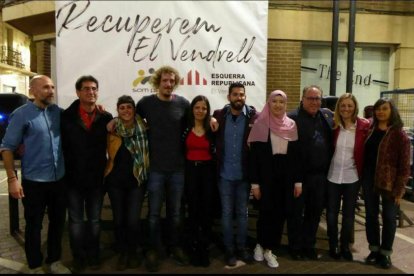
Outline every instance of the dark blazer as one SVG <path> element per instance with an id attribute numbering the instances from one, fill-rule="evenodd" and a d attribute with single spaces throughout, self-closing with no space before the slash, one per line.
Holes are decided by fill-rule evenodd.
<path id="1" fill-rule="evenodd" d="M 288 142 L 287 159 L 287 163 L 286 165 L 287 171 L 284 172 L 287 177 L 285 183 L 275 182 L 275 169 L 273 166 L 273 156 L 271 144 L 269 135 L 269 138 L 267 142 L 254 142 L 250 143 L 249 179 L 251 183 L 259 184 L 262 196 L 261 200 L 261 204 L 272 206 L 272 200 L 274 200 L 272 193 L 275 189 L 271 186 L 278 185 L 286 185 L 286 189 L 291 189 L 293 195 L 294 183 L 299 182 L 303 182 L 302 153 L 299 142 L 297 141 L 292 141 Z"/>
<path id="2" fill-rule="evenodd" d="M 75 100 L 62 114 L 61 122 L 62 140 L 63 150 L 65 162 L 66 176 L 68 186 L 93 187 L 100 186 L 103 182 L 104 172 L 107 160 L 106 155 L 107 134 L 106 125 L 112 119 L 112 115 L 107 112 L 97 112 L 94 120 L 90 129 L 87 130 L 79 114 L 79 100 Z"/>

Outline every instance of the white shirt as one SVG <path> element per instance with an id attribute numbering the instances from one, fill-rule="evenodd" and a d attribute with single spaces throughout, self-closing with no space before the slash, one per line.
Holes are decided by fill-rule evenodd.
<path id="1" fill-rule="evenodd" d="M 348 184 L 356 182 L 359 180 L 355 162 L 354 157 L 354 149 L 356 128 L 356 124 L 349 129 L 346 129 L 341 126 L 340 127 L 339 135 L 337 141 L 333 157 L 331 161 L 330 168 L 328 174 L 328 180 L 333 183 L 340 184 Z"/>
<path id="2" fill-rule="evenodd" d="M 279 136 L 278 136 L 271 131 L 270 132 L 270 138 L 272 147 L 272 151 L 273 155 L 276 154 L 287 154 L 288 142 L 288 140 L 284 139 Z"/>

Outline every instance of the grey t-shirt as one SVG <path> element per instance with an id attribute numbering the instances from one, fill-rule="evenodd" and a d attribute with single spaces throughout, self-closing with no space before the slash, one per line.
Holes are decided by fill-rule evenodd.
<path id="1" fill-rule="evenodd" d="M 154 94 L 142 98 L 137 104 L 137 113 L 144 119 L 146 119 L 148 126 L 148 133 L 150 153 L 150 170 L 160 172 L 171 172 L 182 171 L 184 168 L 184 152 L 182 147 L 181 136 L 184 130 L 186 123 L 186 117 L 191 105 L 188 100 L 181 96 L 174 94 L 172 101 L 162 101 Z"/>

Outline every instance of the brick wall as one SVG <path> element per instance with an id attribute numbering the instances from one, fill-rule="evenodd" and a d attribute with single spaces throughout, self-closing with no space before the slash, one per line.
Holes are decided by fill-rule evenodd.
<path id="1" fill-rule="evenodd" d="M 299 104 L 301 91 L 300 92 L 301 76 L 301 68 L 302 42 L 297 41 L 268 40 L 268 49 L 267 72 L 267 95 L 272 91 L 279 89 L 285 92 L 288 96 L 288 105 L 287 110 L 289 111 L 296 108 Z"/>
<path id="2" fill-rule="evenodd" d="M 48 41 L 38 41 L 40 42 L 36 42 L 36 48 L 37 64 L 36 68 L 32 68 L 32 71 L 36 72 L 39 74 L 41 74 L 49 76 L 51 75 L 51 55 L 50 42 Z"/>

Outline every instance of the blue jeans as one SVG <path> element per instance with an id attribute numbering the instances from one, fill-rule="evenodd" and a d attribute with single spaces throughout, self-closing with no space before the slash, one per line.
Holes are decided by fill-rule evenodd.
<path id="1" fill-rule="evenodd" d="M 353 183 L 345 183 L 339 184 L 328 182 L 328 196 L 327 221 L 329 244 L 330 248 L 334 248 L 338 246 L 338 218 L 341 205 L 342 200 L 342 225 L 340 237 L 341 249 L 348 250 L 352 237 L 354 229 L 355 211 L 356 204 L 359 188 L 360 186 L 358 181 Z"/>
<path id="2" fill-rule="evenodd" d="M 248 222 L 248 202 L 250 191 L 250 186 L 248 182 L 244 180 L 231 181 L 220 178 L 218 186 L 221 200 L 222 210 L 222 216 L 221 220 L 222 224 L 223 242 L 227 251 L 234 251 L 233 230 L 233 209 L 236 213 L 237 225 L 237 232 L 236 245 L 239 250 L 245 248 L 247 240 Z"/>
<path id="3" fill-rule="evenodd" d="M 66 200 L 65 186 L 62 180 L 54 182 L 36 182 L 23 179 L 22 184 L 25 195 L 22 199 L 24 210 L 24 216 L 26 224 L 25 229 L 25 252 L 29 268 L 33 269 L 41 266 L 43 262 L 43 256 L 41 250 L 41 236 L 42 224 L 46 209 L 49 220 L 47 238 L 47 254 L 46 263 L 51 263 L 59 260 L 61 257 L 62 245 L 61 247 L 62 238 L 66 216 Z"/>
<path id="4" fill-rule="evenodd" d="M 70 245 L 72 252 L 72 254 L 75 259 L 88 257 L 89 258 L 95 258 L 99 257 L 100 245 L 100 218 L 103 201 L 103 187 L 98 187 L 88 188 L 70 187 L 68 190 L 68 195 L 69 231 Z M 86 221 L 84 221 L 84 215 L 86 212 Z"/>
<path id="5" fill-rule="evenodd" d="M 378 215 L 380 211 L 379 204 L 380 206 L 380 195 L 374 191 L 374 174 L 364 173 L 364 178 L 362 182 L 363 191 L 366 213 L 366 234 L 370 251 L 377 252 L 379 251 L 381 254 L 389 256 L 392 252 L 392 248 L 396 232 L 398 207 L 393 201 L 385 196 L 381 196 L 382 212 L 381 212 L 383 224 L 382 231 L 382 240 L 380 237 L 380 228 Z"/>
<path id="6" fill-rule="evenodd" d="M 167 232 L 169 234 L 168 241 L 169 247 L 178 246 L 179 242 L 179 230 L 181 223 L 180 211 L 182 198 L 184 190 L 184 172 L 150 172 L 147 187 L 148 192 L 149 208 L 148 220 L 149 226 L 149 246 L 154 249 L 160 249 L 162 244 L 161 241 L 161 229 L 160 222 L 161 210 L 164 200 L 166 201 L 166 211 L 168 227 Z"/>
<path id="7" fill-rule="evenodd" d="M 128 188 L 118 187 L 114 185 L 108 187 L 107 191 L 110 199 L 113 215 L 114 233 L 117 250 L 122 253 L 134 253 L 137 251 L 142 235 L 140 224 L 140 218 L 143 201 L 144 200 L 145 188 L 142 184 L 139 188 L 137 183 L 136 187 Z"/>

